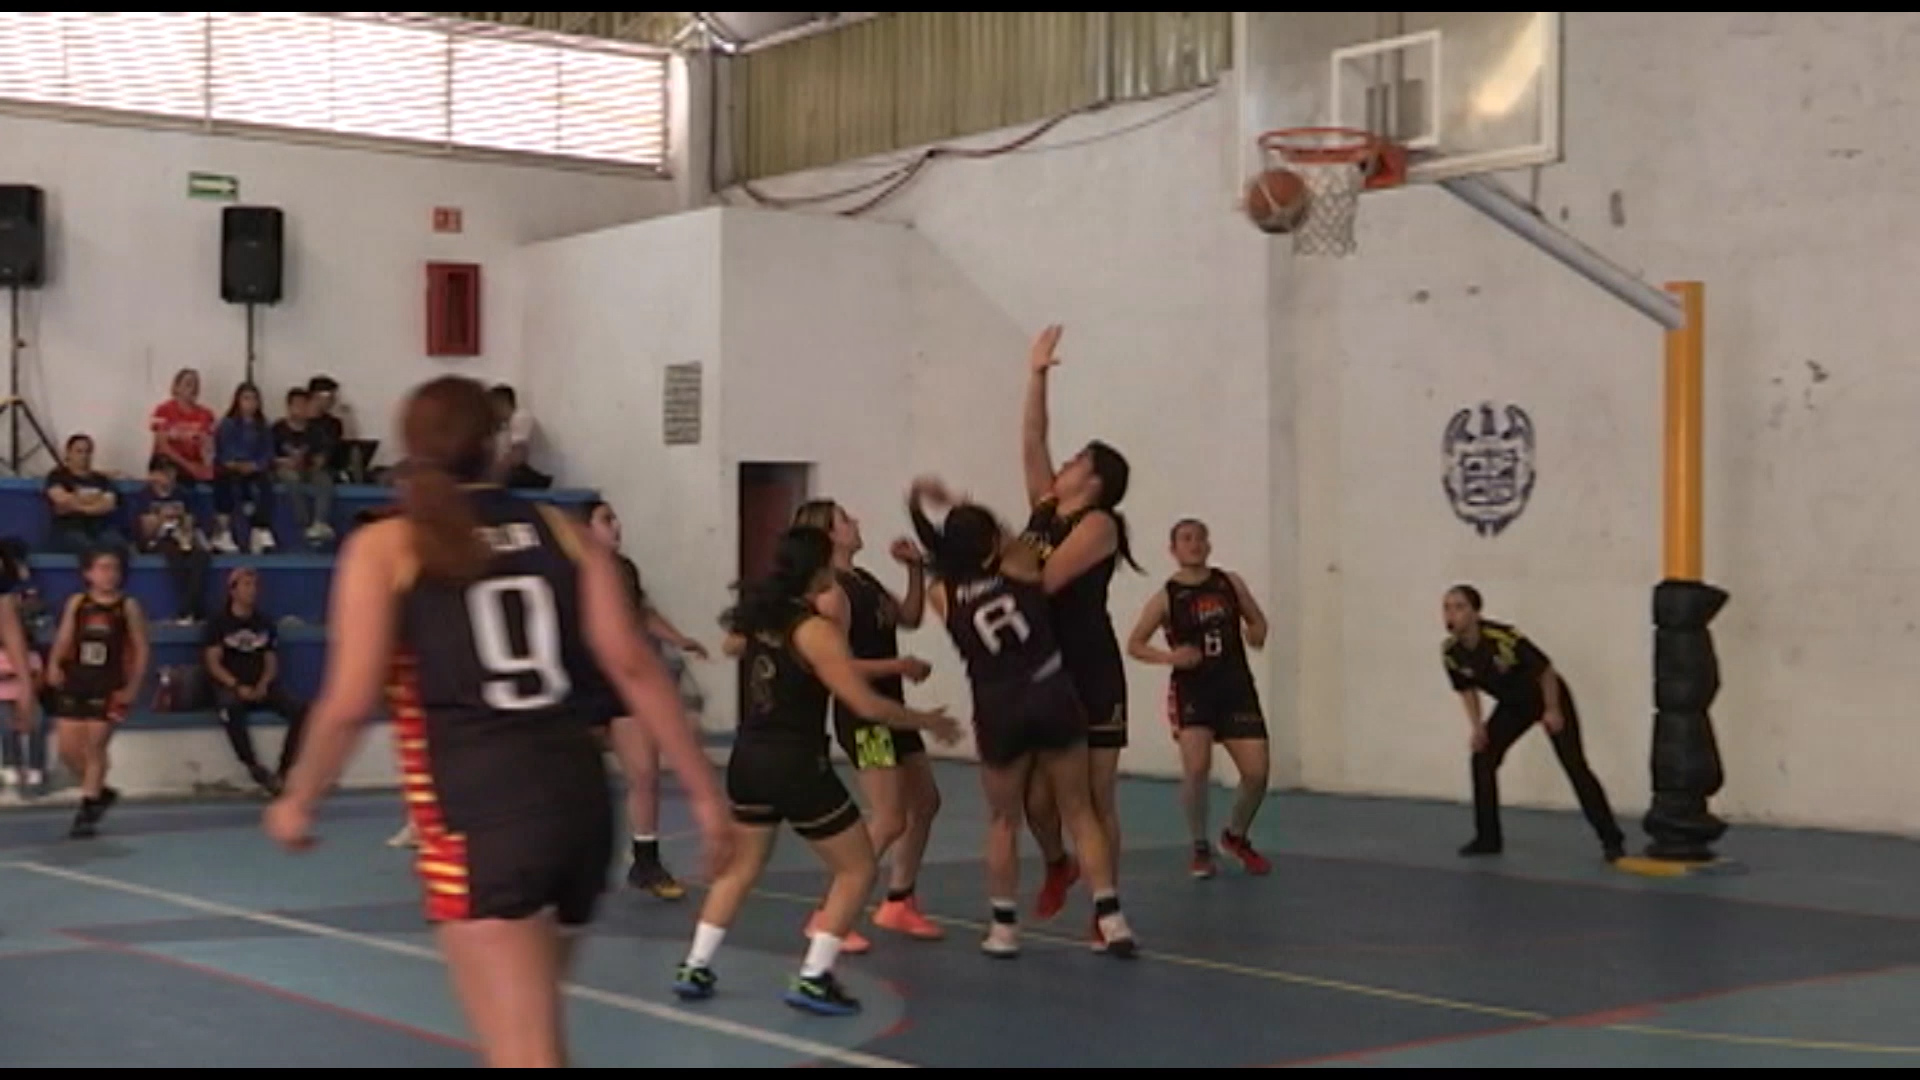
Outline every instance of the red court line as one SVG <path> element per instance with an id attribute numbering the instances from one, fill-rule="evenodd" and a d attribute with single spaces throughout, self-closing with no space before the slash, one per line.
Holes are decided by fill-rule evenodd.
<path id="1" fill-rule="evenodd" d="M 200 975 L 221 980 L 307 1007 L 367 1023 L 443 1046 L 479 1055 L 480 1049 L 471 1043 L 444 1034 L 329 1002 L 221 969 L 73 931 L 58 932 L 89 947 L 171 966 Z"/>
<path id="2" fill-rule="evenodd" d="M 1518 1023 L 1488 1029 L 1437 1036 L 1287 1061 L 1265 1068 L 1290 1068 L 1310 1065 L 1363 1062 L 1378 1056 L 1449 1044 L 1503 1037 L 1529 1031 L 1553 1028 L 1606 1028 L 1618 1024 L 1647 1022 L 1662 1009 L 1755 992 L 1811 986 L 1887 974 L 1920 967 L 1911 963 L 1898 963 L 1862 969 L 1759 982 L 1739 986 L 1646 1000 L 1595 1012 Z M 1700 1031 L 1709 1036 L 1722 1033 Z"/>

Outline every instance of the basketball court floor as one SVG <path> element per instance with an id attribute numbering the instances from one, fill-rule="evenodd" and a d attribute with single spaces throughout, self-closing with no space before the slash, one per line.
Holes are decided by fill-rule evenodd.
<path id="1" fill-rule="evenodd" d="M 1085 944 L 1086 894 L 1050 925 L 1030 926 L 1022 958 L 994 961 L 977 952 L 984 905 L 977 854 L 984 813 L 971 767 L 939 766 L 946 802 L 921 886 L 924 905 L 951 933 L 938 944 L 874 935 L 874 951 L 842 961 L 842 975 L 868 1008 L 854 1019 L 795 1014 L 778 995 L 803 946 L 800 928 L 824 877 L 790 836 L 718 959 L 722 995 L 703 1004 L 679 1004 L 667 987 L 686 946 L 700 892 L 673 904 L 624 890 L 610 897 L 571 986 L 571 1031 L 580 1067 L 649 1067 L 1912 1066 L 1920 1063 L 1909 1003 L 1920 996 L 1920 874 L 1909 843 L 1897 839 L 1736 828 L 1724 852 L 1749 869 L 1744 875 L 1650 880 L 1608 869 L 1577 817 L 1510 811 L 1506 855 L 1469 863 L 1452 854 L 1470 824 L 1465 807 L 1299 795 L 1276 797 L 1255 832 L 1276 863 L 1272 876 L 1189 880 L 1174 786 L 1127 780 L 1124 896 L 1146 951 L 1130 965 L 1092 953 Z M 259 802 L 120 806 L 95 842 L 64 841 L 66 811 L 34 808 L 0 814 L 0 1057 L 11 1067 L 472 1067 L 475 1056 L 418 913 L 408 853 L 384 846 L 400 813 L 393 793 L 341 796 L 323 811 L 323 845 L 303 857 L 281 854 L 258 831 Z M 695 858 L 684 809 L 670 792 L 664 814 L 671 863 L 687 869 Z"/>

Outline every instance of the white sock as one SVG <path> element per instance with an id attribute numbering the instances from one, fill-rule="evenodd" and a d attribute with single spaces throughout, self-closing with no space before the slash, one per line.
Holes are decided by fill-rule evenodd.
<path id="1" fill-rule="evenodd" d="M 842 937 L 824 933 L 818 933 L 812 936 L 800 973 L 802 978 L 813 978 L 830 971 L 842 948 Z"/>
<path id="2" fill-rule="evenodd" d="M 648 843 L 656 841 L 657 837 L 652 834 L 647 834 L 633 833 L 632 840 L 636 843 Z"/>
<path id="3" fill-rule="evenodd" d="M 694 967 L 708 967 L 725 937 L 726 929 L 709 924 L 701 921 L 695 928 L 692 946 L 687 958 L 687 964 Z"/>

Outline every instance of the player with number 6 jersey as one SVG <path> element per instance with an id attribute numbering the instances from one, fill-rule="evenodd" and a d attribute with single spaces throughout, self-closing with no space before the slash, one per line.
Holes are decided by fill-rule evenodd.
<path id="1" fill-rule="evenodd" d="M 688 791 L 715 870 L 728 858 L 727 808 L 712 770 L 682 713 L 678 691 L 645 643 L 609 552 L 558 510 L 481 483 L 491 463 L 494 423 L 485 388 L 471 379 L 444 376 L 419 388 L 407 402 L 401 428 L 408 455 L 401 516 L 361 526 L 348 539 L 336 571 L 329 611 L 329 655 L 324 687 L 309 716 L 306 748 L 263 824 L 271 837 L 293 851 L 308 848 L 313 810 L 338 779 L 392 674 L 390 709 L 426 909 L 489 1067 L 566 1067 L 559 993 L 572 957 L 572 935 L 592 919 L 614 859 L 612 798 L 600 746 L 590 727 L 596 667 L 636 717 L 643 717 Z"/>
<path id="2" fill-rule="evenodd" d="M 1254 849 L 1247 833 L 1265 798 L 1271 765 L 1268 734 L 1246 649 L 1262 647 L 1267 631 L 1266 617 L 1239 575 L 1211 565 L 1210 531 L 1203 522 L 1188 517 L 1174 524 L 1168 544 L 1179 568 L 1145 605 L 1128 642 L 1128 652 L 1138 661 L 1171 667 L 1168 708 L 1182 760 L 1182 798 L 1193 847 L 1189 872 L 1196 878 L 1211 878 L 1216 871 L 1207 826 L 1213 748 L 1217 744 L 1227 751 L 1240 775 L 1234 808 L 1220 838 L 1222 847 L 1235 856 L 1250 874 L 1270 873 L 1270 861 Z M 1156 631 L 1165 635 L 1166 650 L 1151 644 Z"/>
<path id="3" fill-rule="evenodd" d="M 1108 955 L 1130 958 L 1138 948 L 1121 910 L 1108 836 L 1093 805 L 1087 718 L 1055 637 L 1037 554 L 1016 539 L 989 510 L 967 502 L 954 503 L 939 480 L 917 480 L 908 498 L 909 515 L 933 565 L 934 583 L 927 595 L 965 661 L 973 696 L 973 725 L 989 812 L 986 860 L 991 922 L 982 950 L 995 957 L 1017 956 L 1018 835 L 1024 824 L 1029 780 L 1044 775 L 1056 791 L 1063 825 L 1071 833 L 1094 893 L 1098 938 Z M 937 526 L 925 510 L 928 504 L 948 510 Z"/>

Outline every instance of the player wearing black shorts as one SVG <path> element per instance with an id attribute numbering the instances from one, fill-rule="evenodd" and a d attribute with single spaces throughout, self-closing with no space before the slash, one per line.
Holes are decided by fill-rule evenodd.
<path id="1" fill-rule="evenodd" d="M 1212 567 L 1209 529 L 1197 519 L 1183 519 L 1172 528 L 1169 546 L 1179 569 L 1147 602 L 1130 638 L 1127 650 L 1137 661 L 1171 666 L 1167 713 L 1181 751 L 1183 804 L 1193 845 L 1190 870 L 1195 878 L 1210 878 L 1217 871 L 1208 837 L 1208 808 L 1213 746 L 1224 747 L 1239 773 L 1237 798 L 1219 842 L 1252 874 L 1265 875 L 1272 864 L 1251 846 L 1248 830 L 1266 795 L 1270 766 L 1268 734 L 1246 648 L 1262 648 L 1268 629 L 1263 612 L 1238 574 Z M 1151 644 L 1156 631 L 1165 635 L 1167 650 Z"/>
<path id="2" fill-rule="evenodd" d="M 627 873 L 628 885 L 666 900 L 676 900 L 684 896 L 684 887 L 666 867 L 659 851 L 658 828 L 659 810 L 658 753 L 645 724 L 626 715 L 626 709 L 609 687 L 598 688 L 603 704 L 593 719 L 618 761 L 627 784 L 626 813 L 631 839 L 631 860 Z M 612 507 L 603 500 L 592 500 L 584 510 L 588 533 L 608 546 L 620 572 L 625 594 L 650 647 L 660 650 L 667 645 L 703 660 L 708 656 L 703 646 L 680 631 L 650 603 L 635 562 L 620 551 L 623 527 Z M 661 650 L 661 661 L 678 682 L 677 658 Z"/>
<path id="3" fill-rule="evenodd" d="M 1123 654 L 1108 611 L 1108 590 L 1113 573 L 1122 559 L 1138 571 L 1130 553 L 1126 523 L 1117 510 L 1127 491 L 1131 469 L 1125 457 L 1103 441 L 1090 442 L 1055 472 L 1048 446 L 1048 372 L 1058 361 L 1055 352 L 1062 329 L 1051 325 L 1036 338 L 1029 353 L 1030 376 L 1023 420 L 1023 468 L 1032 514 L 1024 536 L 1042 555 L 1043 586 L 1052 599 L 1053 619 L 1066 665 L 1088 717 L 1093 801 L 1117 863 L 1121 845 L 1117 800 L 1119 758 L 1128 741 L 1127 687 Z M 1035 907 L 1038 918 L 1050 918 L 1064 906 L 1065 893 L 1080 873 L 1061 842 L 1059 812 L 1045 774 L 1037 773 L 1029 795 L 1029 822 L 1047 860 L 1048 874 Z"/>
<path id="4" fill-rule="evenodd" d="M 1036 551 L 1008 535 L 992 512 L 971 503 L 953 504 L 938 480 L 921 480 L 909 495 L 909 513 L 938 575 L 929 597 L 965 662 L 972 690 L 974 734 L 989 811 L 986 863 L 991 922 L 982 950 L 997 957 L 1017 955 L 1017 844 L 1032 774 L 1039 770 L 1049 774 L 1065 827 L 1072 832 L 1093 891 L 1098 940 L 1112 956 L 1133 957 L 1137 946 L 1121 910 L 1106 832 L 1092 805 L 1086 718 L 1054 632 Z M 934 525 L 922 503 L 948 508 L 943 524 Z"/>
<path id="5" fill-rule="evenodd" d="M 1624 856 L 1624 836 L 1602 786 L 1585 758 L 1578 712 L 1572 692 L 1547 655 L 1533 641 L 1512 626 L 1482 617 L 1482 594 L 1471 585 L 1455 585 L 1443 597 L 1443 617 L 1448 634 L 1441 651 L 1450 686 L 1459 695 L 1470 721 L 1471 770 L 1475 823 L 1474 838 L 1460 849 L 1461 856 L 1497 855 L 1503 850 L 1496 772 L 1513 744 L 1537 723 L 1545 729 L 1587 821 L 1602 843 L 1604 858 L 1611 863 Z M 1496 699 L 1492 715 L 1482 718 L 1482 691 Z"/>
<path id="6" fill-rule="evenodd" d="M 890 858 L 886 894 L 872 918 L 876 927 L 923 940 L 939 940 L 945 932 L 919 911 L 915 885 L 941 799 L 920 733 L 865 721 L 843 701 L 834 700 L 833 727 L 836 740 L 854 766 L 856 779 L 868 809 L 866 824 L 877 858 Z M 925 681 L 932 669 L 924 660 L 899 653 L 898 631 L 918 629 L 924 616 L 925 582 L 921 555 L 909 539 L 897 539 L 889 552 L 907 570 L 906 594 L 896 597 L 877 577 L 853 561 L 864 545 L 859 522 L 834 500 L 815 499 L 797 509 L 793 524 L 822 529 L 834 543 L 835 585 L 820 596 L 815 608 L 838 624 L 847 637 L 858 670 L 881 697 L 904 702 L 906 680 Z M 863 953 L 870 945 L 856 930 L 845 939 L 844 952 Z"/>
<path id="7" fill-rule="evenodd" d="M 800 970 L 784 997 L 795 1008 L 826 1015 L 847 1015 L 861 1007 L 836 979 L 832 967 L 873 883 L 875 856 L 857 804 L 832 770 L 826 731 L 829 697 L 845 699 L 865 720 L 930 731 L 945 743 L 958 740 L 958 724 L 941 711 L 918 711 L 877 695 L 858 671 L 843 632 L 814 608 L 819 596 L 834 583 L 829 535 L 813 527 L 794 527 L 781 537 L 770 574 L 741 587 L 737 605 L 723 617 L 742 662 L 745 704 L 725 776 L 737 835 L 733 860 L 711 884 L 687 958 L 675 974 L 674 991 L 685 1000 L 705 999 L 716 991 L 712 959 L 769 858 L 778 826 L 785 822 L 813 848 L 833 877 Z"/>
<path id="8" fill-rule="evenodd" d="M 80 779 L 81 800 L 68 836 L 78 839 L 94 837 L 108 809 L 118 800 L 118 792 L 106 784 L 109 763 L 107 750 L 114 728 L 126 717 L 151 655 L 145 620 L 137 601 L 123 594 L 124 556 L 116 549 L 94 549 L 81 557 L 84 590 L 69 599 L 64 609 L 47 670 L 58 755 L 69 772 Z"/>
<path id="9" fill-rule="evenodd" d="M 330 646 L 325 687 L 309 715 L 306 746 L 263 825 L 276 841 L 296 851 L 308 847 L 314 808 L 338 780 L 390 675 L 396 675 L 391 714 L 409 816 L 416 830 L 424 905 L 488 1067 L 566 1067 L 559 992 L 573 954 L 571 933 L 592 919 L 613 858 L 613 817 L 608 780 L 581 690 L 599 667 L 636 716 L 646 717 L 685 786 L 716 861 L 725 858 L 729 838 L 719 784 L 679 710 L 679 697 L 640 638 L 609 554 L 555 509 L 480 483 L 490 464 L 494 423 L 485 388 L 471 379 L 444 376 L 420 387 L 404 406 L 402 432 L 408 459 L 401 516 L 356 528 L 343 547 L 329 606 Z"/>

